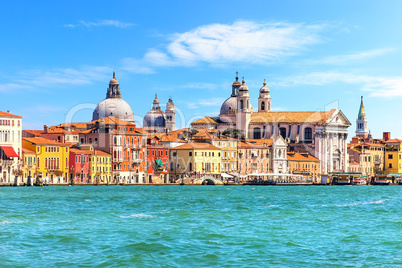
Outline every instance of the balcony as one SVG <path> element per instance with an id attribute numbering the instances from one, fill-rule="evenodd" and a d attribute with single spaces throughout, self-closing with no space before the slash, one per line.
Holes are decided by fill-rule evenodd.
<path id="1" fill-rule="evenodd" d="M 141 164 L 142 163 L 142 159 L 133 159 L 132 158 L 131 163 L 136 164 Z"/>
<path id="2" fill-rule="evenodd" d="M 5 166 L 11 166 L 14 162 L 14 160 L 0 159 L 0 165 Z"/>

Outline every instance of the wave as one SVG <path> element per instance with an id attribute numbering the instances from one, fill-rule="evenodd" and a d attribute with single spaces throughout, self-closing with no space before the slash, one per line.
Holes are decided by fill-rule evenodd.
<path id="1" fill-rule="evenodd" d="M 324 207 L 328 206 L 345 207 L 352 206 L 365 205 L 376 204 L 380 204 L 389 200 L 390 199 L 380 199 L 382 200 L 367 202 L 356 202 L 344 204 L 310 204 L 306 206 L 315 207 L 319 206 Z"/>
<path id="2" fill-rule="evenodd" d="M 155 217 L 155 216 L 147 214 L 141 213 L 137 214 L 133 214 L 128 216 L 118 216 L 121 218 L 135 218 L 150 217 Z"/>

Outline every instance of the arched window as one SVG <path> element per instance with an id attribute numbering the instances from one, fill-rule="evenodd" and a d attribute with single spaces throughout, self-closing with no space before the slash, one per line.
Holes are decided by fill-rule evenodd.
<path id="1" fill-rule="evenodd" d="M 304 140 L 309 141 L 313 140 L 312 139 L 312 129 L 310 128 L 305 128 L 304 135 Z"/>
<path id="2" fill-rule="evenodd" d="M 189 172 L 192 172 L 192 163 L 190 161 L 189 166 Z"/>
<path id="3" fill-rule="evenodd" d="M 261 104 L 261 109 L 262 111 L 265 110 L 265 104 L 264 100 Z"/>
<path id="4" fill-rule="evenodd" d="M 261 129 L 259 128 L 254 128 L 253 131 L 253 139 L 261 139 Z"/>
<path id="5" fill-rule="evenodd" d="M 243 100 L 240 100 L 240 109 L 243 109 Z"/>

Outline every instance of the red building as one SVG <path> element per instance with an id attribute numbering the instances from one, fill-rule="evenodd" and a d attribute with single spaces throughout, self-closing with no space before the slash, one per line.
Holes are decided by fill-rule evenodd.
<path id="1" fill-rule="evenodd" d="M 149 136 L 147 140 L 147 163 L 148 183 L 168 183 L 169 181 L 168 173 L 169 153 L 169 148 L 159 143 L 160 139 L 156 136 Z"/>
<path id="2" fill-rule="evenodd" d="M 92 183 L 90 178 L 90 160 L 93 153 L 93 151 L 87 150 L 83 150 L 70 148 L 70 155 L 69 160 L 70 158 L 69 165 L 70 183 L 77 184 L 85 184 Z"/>

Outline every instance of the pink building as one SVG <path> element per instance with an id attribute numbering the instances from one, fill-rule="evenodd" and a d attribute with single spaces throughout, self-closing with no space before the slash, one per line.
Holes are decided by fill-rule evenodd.
<path id="1" fill-rule="evenodd" d="M 76 149 L 71 148 L 70 151 L 69 172 L 70 176 L 70 183 L 77 184 L 84 184 L 93 183 L 90 178 L 90 159 L 93 153 L 93 151 Z"/>

